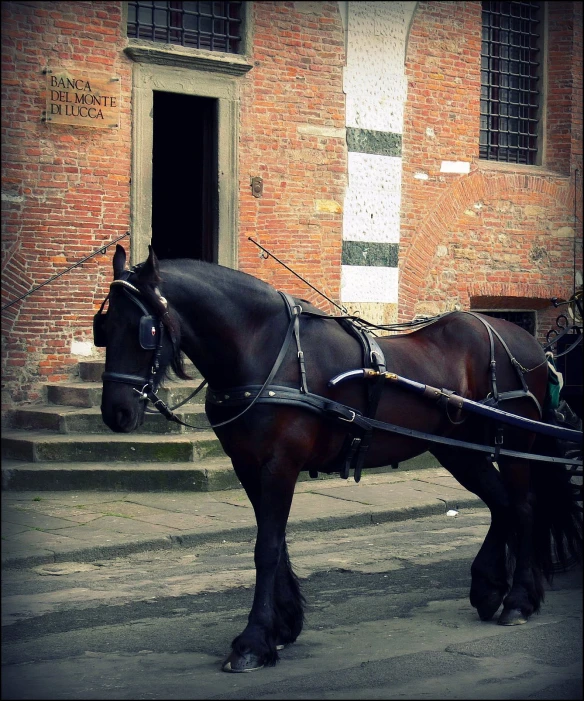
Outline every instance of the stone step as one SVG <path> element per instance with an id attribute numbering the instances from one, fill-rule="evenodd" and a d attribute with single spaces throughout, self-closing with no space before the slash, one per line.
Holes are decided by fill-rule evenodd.
<path id="1" fill-rule="evenodd" d="M 98 490 L 122 492 L 127 491 L 145 492 L 150 491 L 183 491 L 206 492 L 240 488 L 241 485 L 228 458 L 210 458 L 201 463 L 185 462 L 159 462 L 135 464 L 110 462 L 83 462 L 69 463 L 61 462 L 43 463 L 2 460 L 2 489 L 16 491 L 53 491 Z"/>
<path id="2" fill-rule="evenodd" d="M 205 431 L 190 435 L 145 435 L 108 433 L 107 435 L 69 435 L 57 434 L 47 431 L 27 431 L 9 430 L 2 433 L 2 458 L 31 462 L 101 462 L 105 461 L 134 463 L 141 462 L 184 462 L 191 463 L 225 455 L 218 440 L 212 431 Z"/>
<path id="3" fill-rule="evenodd" d="M 55 405 L 24 405 L 4 410 L 2 418 L 2 425 L 4 429 L 29 430 L 48 430 L 63 434 L 105 434 L 112 435 L 111 430 L 104 424 L 99 407 L 92 407 L 86 408 Z M 146 413 L 143 425 L 133 433 L 138 434 L 166 434 L 197 433 L 196 429 L 189 428 L 168 420 L 160 412 L 154 414 Z M 175 413 L 180 420 L 209 430 L 209 422 L 201 404 L 192 404 L 188 403 L 177 409 Z"/>
<path id="4" fill-rule="evenodd" d="M 163 462 L 121 463 L 112 461 L 102 462 L 24 462 L 12 459 L 2 459 L 2 489 L 16 491 L 58 491 L 91 490 L 148 492 L 153 491 L 191 491 L 208 492 L 242 487 L 228 457 L 211 457 L 199 462 Z M 438 462 L 427 453 L 400 464 L 399 472 L 439 467 Z M 394 471 L 390 466 L 364 470 L 366 474 L 380 474 Z M 313 481 L 307 472 L 301 472 L 298 482 Z M 339 480 L 339 474 L 325 475 L 321 473 L 320 478 Z"/>
<path id="5" fill-rule="evenodd" d="M 99 407 L 101 403 L 102 383 L 79 381 L 60 383 L 46 383 L 48 404 L 63 406 L 84 407 Z M 170 407 L 185 400 L 200 384 L 201 380 L 175 380 L 166 382 L 158 391 L 157 396 Z M 205 400 L 205 387 L 191 401 L 191 403 L 203 404 Z"/>
<path id="6" fill-rule="evenodd" d="M 89 360 L 81 361 L 78 364 L 78 371 L 81 381 L 101 383 L 101 376 L 105 369 L 105 359 L 93 359 Z M 202 377 L 199 372 L 189 359 L 185 359 L 184 367 L 187 374 L 193 379 L 201 381 Z M 174 376 L 172 372 L 170 376 Z"/>
<path id="7" fill-rule="evenodd" d="M 80 379 L 85 382 L 92 382 L 101 383 L 101 376 L 105 368 L 105 360 L 95 360 L 80 361 L 78 364 L 78 371 Z"/>

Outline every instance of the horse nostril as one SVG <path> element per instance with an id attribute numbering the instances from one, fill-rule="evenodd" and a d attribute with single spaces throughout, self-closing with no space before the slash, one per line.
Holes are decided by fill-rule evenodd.
<path id="1" fill-rule="evenodd" d="M 116 410 L 115 415 L 115 421 L 120 430 L 128 432 L 133 429 L 135 425 L 135 421 L 132 412 L 126 408 L 121 407 Z"/>
<path id="2" fill-rule="evenodd" d="M 104 412 L 102 408 L 102 414 L 104 422 L 113 432 L 123 432 L 128 433 L 135 429 L 136 425 L 136 418 L 131 410 L 122 406 L 112 408 L 114 409 L 110 412 Z"/>

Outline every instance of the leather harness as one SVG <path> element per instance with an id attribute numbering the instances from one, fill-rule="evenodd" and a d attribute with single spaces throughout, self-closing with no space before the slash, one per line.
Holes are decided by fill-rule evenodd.
<path id="1" fill-rule="evenodd" d="M 214 429 L 235 421 L 257 404 L 271 404 L 301 407 L 342 424 L 348 433 L 336 462 L 341 477 L 346 479 L 353 468 L 355 481 L 359 483 L 366 455 L 375 429 L 426 441 L 485 453 L 491 460 L 496 461 L 499 455 L 557 463 L 582 465 L 582 461 L 548 456 L 538 456 L 502 448 L 502 427 L 498 425 L 494 448 L 487 446 L 421 432 L 380 421 L 375 418 L 385 379 L 401 380 L 401 385 L 418 390 L 422 387 L 424 396 L 433 397 L 447 412 L 450 404 L 461 410 L 465 401 L 473 405 L 484 405 L 486 411 L 494 412 L 501 401 L 519 398 L 528 398 L 534 402 L 541 418 L 541 406 L 526 384 L 524 374 L 528 372 L 514 357 L 499 333 L 483 318 L 472 312 L 466 312 L 481 321 L 489 334 L 491 393 L 481 402 L 468 402 L 450 390 L 427 387 L 387 372 L 384 354 L 374 337 L 354 321 L 353 317 L 334 317 L 319 311 L 305 310 L 287 293 L 278 291 L 286 305 L 289 321 L 285 337 L 277 357 L 263 385 L 250 385 L 222 390 L 207 389 L 206 402 L 227 408 L 243 406 L 243 410 L 227 420 L 210 425 Z M 300 337 L 300 318 L 302 314 L 336 320 L 359 341 L 362 350 L 363 364 L 362 375 L 368 377 L 366 406 L 363 412 L 310 392 Z M 142 400 L 149 401 L 168 419 L 191 428 L 207 430 L 184 422 L 173 413 L 173 409 L 187 402 L 203 388 L 207 381 L 202 382 L 188 398 L 171 410 L 156 394 L 163 336 L 163 324 L 159 318 L 157 333 L 152 317 L 137 296 L 141 295 L 140 290 L 127 281 L 135 269 L 124 272 L 121 279 L 112 281 L 112 285 L 120 285 L 142 312 L 139 329 L 141 346 L 145 328 L 151 328 L 155 344 L 148 345 L 154 352 L 148 378 L 109 371 L 103 373 L 102 380 L 120 382 L 132 385 Z M 522 389 L 500 393 L 497 388 L 494 336 L 498 339 L 508 356 L 522 384 Z M 300 379 L 298 388 L 271 384 L 287 353 L 293 338 L 296 346 Z M 499 412 L 516 419 L 515 424 L 528 423 L 549 429 L 547 433 L 572 441 L 581 440 L 582 433 Z M 100 333 L 105 315 L 101 313 L 107 298 L 94 318 L 94 334 L 97 345 L 105 345 L 104 333 Z M 351 371 L 338 376 L 329 382 L 331 386 L 360 371 Z M 319 472 L 311 470 L 310 477 L 317 477 Z M 165 307 L 166 302 L 156 290 Z"/>

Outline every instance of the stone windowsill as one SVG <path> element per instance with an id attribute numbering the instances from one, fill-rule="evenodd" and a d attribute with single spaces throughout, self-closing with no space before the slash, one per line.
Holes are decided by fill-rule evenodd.
<path id="1" fill-rule="evenodd" d="M 513 173 L 519 175 L 536 175 L 544 177 L 549 177 L 570 179 L 570 175 L 553 170 L 548 169 L 544 166 L 530 165 L 526 165 L 514 163 L 491 161 L 480 159 L 474 162 L 478 166 L 478 170 L 483 172 L 490 171 L 496 171 L 506 173 Z"/>

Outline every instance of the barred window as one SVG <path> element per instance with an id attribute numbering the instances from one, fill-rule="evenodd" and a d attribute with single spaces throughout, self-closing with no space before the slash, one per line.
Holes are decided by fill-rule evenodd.
<path id="1" fill-rule="evenodd" d="M 538 135 L 541 96 L 540 87 L 542 64 L 540 38 L 541 2 L 497 2 L 483 1 L 482 7 L 481 95 L 480 108 L 480 159 L 526 164 L 535 164 L 537 159 Z"/>
<path id="2" fill-rule="evenodd" d="M 536 328 L 536 312 L 532 311 L 497 311 L 489 309 L 479 312 L 484 315 L 509 321 L 528 331 L 530 334 L 535 336 Z"/>
<path id="3" fill-rule="evenodd" d="M 232 53 L 239 53 L 242 41 L 242 2 L 166 1 L 162 0 L 144 1 L 128 1 L 128 12 L 127 35 L 132 37 L 202 49 Z"/>

